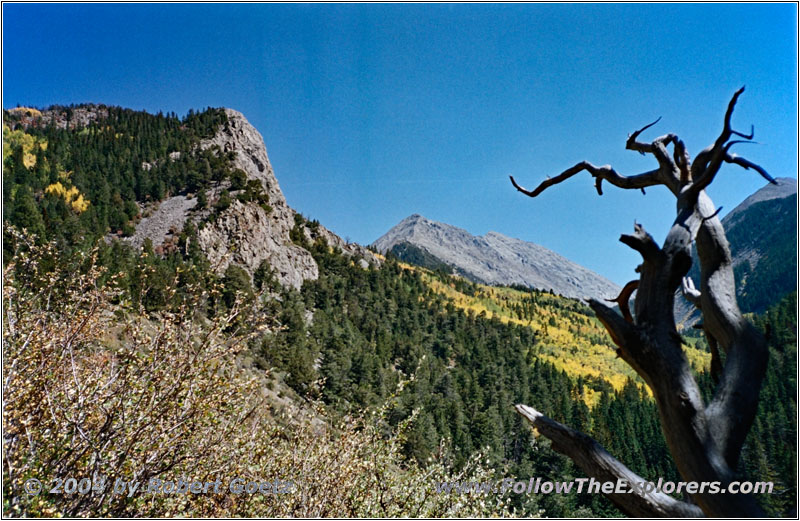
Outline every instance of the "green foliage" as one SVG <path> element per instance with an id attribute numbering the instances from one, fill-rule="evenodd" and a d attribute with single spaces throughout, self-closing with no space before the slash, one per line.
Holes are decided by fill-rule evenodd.
<path id="1" fill-rule="evenodd" d="M 219 198 L 215 204 L 215 210 L 218 212 L 223 212 L 231 206 L 232 202 L 229 191 L 224 189 L 220 194 Z"/>
<path id="2" fill-rule="evenodd" d="M 290 238 L 292 242 L 307 249 L 311 249 L 311 245 L 305 234 L 307 223 L 306 219 L 299 213 L 295 213 L 294 218 L 294 225 L 290 232 Z"/>
<path id="3" fill-rule="evenodd" d="M 407 242 L 403 242 L 393 246 L 388 253 L 395 256 L 399 260 L 418 266 L 424 267 L 434 271 L 440 270 L 448 274 L 453 273 L 453 268 L 429 253 Z"/>
<path id="4" fill-rule="evenodd" d="M 385 419 L 394 405 L 391 396 L 377 413 L 327 422 L 320 404 L 272 412 L 260 392 L 268 375 L 243 370 L 237 361 L 250 332 L 228 328 L 232 314 L 220 314 L 210 321 L 196 320 L 191 300 L 174 313 L 146 317 L 116 303 L 121 291 L 103 277 L 105 269 L 97 265 L 98 252 L 66 255 L 51 242 L 39 247 L 25 235 L 17 235 L 15 255 L 3 273 L 3 357 L 14 362 L 3 367 L 3 517 L 409 517 L 480 517 L 511 514 L 499 499 L 432 493 L 436 482 L 461 480 L 492 481 L 497 478 L 476 453 L 458 474 L 441 458 L 434 458 L 425 469 L 403 457 L 400 447 L 415 423 L 413 416 L 391 429 Z M 213 492 L 194 494 L 109 493 L 116 478 L 146 483 L 152 478 L 175 482 L 179 480 L 230 483 L 233 478 L 259 482 L 279 480 L 293 483 L 287 494 Z M 59 478 L 104 480 L 105 493 L 29 495 L 23 484 L 34 477 L 46 486 Z M 199 286 L 184 285 L 194 300 L 203 296 Z M 265 317 L 257 313 L 248 322 L 256 331 Z"/>
<path id="5" fill-rule="evenodd" d="M 236 169 L 231 172 L 229 177 L 230 181 L 230 190 L 232 191 L 241 190 L 245 188 L 247 181 L 247 176 L 245 172 L 240 169 Z"/>
<path id="6" fill-rule="evenodd" d="M 86 247 L 110 231 L 129 234 L 139 212 L 137 204 L 153 203 L 170 195 L 206 189 L 216 179 L 225 179 L 231 175 L 231 158 L 214 147 L 204 150 L 197 146 L 200 140 L 210 137 L 228 120 L 223 110 L 210 109 L 200 112 L 191 111 L 183 120 L 174 115 L 155 115 L 114 107 L 81 106 L 82 110 L 107 111 L 109 115 L 81 128 L 65 128 L 37 123 L 22 127 L 17 114 L 4 111 L 4 137 L 3 184 L 4 222 L 39 233 L 43 239 L 56 239 L 71 247 Z M 3 245 L 6 252 L 12 248 L 8 245 Z"/>
<path id="7" fill-rule="evenodd" d="M 42 239 L 46 237 L 44 222 L 30 188 L 24 185 L 20 185 L 15 192 L 10 218 L 10 221 L 22 229 L 26 229 L 31 233 Z"/>
<path id="8" fill-rule="evenodd" d="M 222 294 L 222 301 L 228 309 L 232 309 L 239 300 L 243 300 L 246 304 L 252 302 L 255 297 L 251 283 L 250 277 L 244 269 L 234 264 L 230 264 L 226 270 L 222 282 L 223 287 Z"/>
<path id="9" fill-rule="evenodd" d="M 265 260 L 260 263 L 253 276 L 253 283 L 258 291 L 269 290 L 269 291 L 278 292 L 281 288 L 280 284 L 274 273 L 274 271 L 267 260 Z"/>
<path id="10" fill-rule="evenodd" d="M 196 209 L 200 210 L 205 209 L 208 205 L 208 197 L 205 189 L 200 189 L 197 194 L 197 198 Z"/>
<path id="11" fill-rule="evenodd" d="M 109 117 L 81 129 L 23 128 L 14 114 L 4 113 L 10 132 L 4 132 L 4 251 L 7 267 L 4 287 L 8 312 L 4 316 L 4 357 L 20 361 L 5 375 L 4 429 L 14 438 L 6 455 L 14 464 L 4 467 L 5 512 L 16 515 L 371 516 L 504 515 L 506 507 L 496 502 L 426 494 L 425 486 L 452 478 L 458 470 L 483 480 L 496 475 L 565 480 L 582 476 L 572 463 L 554 452 L 513 410 L 514 403 L 530 403 L 555 419 L 592 435 L 635 471 L 648 478 L 678 479 L 661 433 L 657 408 L 639 380 L 616 368 L 607 336 L 584 304 L 536 290 L 486 287 L 451 275 L 451 269 L 416 248 L 402 248 L 394 254 L 434 271 L 411 269 L 390 256 L 382 268 L 366 268 L 317 239 L 320 224 L 296 213 L 290 239 L 313 253 L 321 274 L 298 290 L 282 288 L 266 260 L 250 275 L 233 264 L 220 277 L 199 248 L 196 226 L 188 222 L 169 249 L 146 242 L 141 253 L 119 241 L 97 241 L 109 231 L 131 234 L 141 207 L 172 194 L 195 192 L 199 210 L 208 205 L 208 193 L 221 192 L 214 211 L 225 211 L 235 199 L 271 209 L 262 184 L 231 168 L 231 154 L 195 146 L 227 122 L 223 111 L 191 112 L 185 119 L 109 108 Z M 24 478 L 88 472 L 92 447 L 109 442 L 108 451 L 130 446 L 133 456 L 118 468 L 110 452 L 93 456 L 107 472 L 129 473 L 140 466 L 155 475 L 167 473 L 150 463 L 184 457 L 173 468 L 191 475 L 249 472 L 258 477 L 298 471 L 314 476 L 303 491 L 319 502 L 186 501 L 180 498 L 115 502 L 100 510 L 87 503 L 31 500 L 18 493 Z M 782 493 L 762 500 L 770 513 L 791 512 L 796 488 L 796 300 L 793 296 L 755 320 L 770 339 L 770 363 L 757 418 L 746 444 L 740 469 L 754 479 L 775 480 Z M 619 516 L 606 498 L 595 495 L 512 496 L 518 514 Z M 769 251 L 755 272 L 738 271 L 745 282 L 743 299 L 756 309 L 764 305 L 761 295 L 781 293 L 784 282 L 765 274 L 790 268 L 797 259 L 783 248 Z M 285 387 L 316 404 L 299 419 L 276 421 L 257 397 Z M 160 417 L 145 416 L 128 397 L 133 393 L 162 406 Z M 267 381 L 242 368 L 244 358 L 278 373 Z M 167 430 L 179 436 L 181 454 L 159 440 Z M 319 418 L 337 426 L 321 435 L 314 426 Z M 61 391 L 52 405 L 40 395 L 47 388 Z M 22 226 L 39 236 L 39 244 L 8 225 Z M 115 367 L 126 377 L 108 383 Z M 754 239 L 733 234 L 732 245 Z M 704 390 L 711 388 L 708 374 L 700 373 Z M 692 363 L 705 358 L 686 348 Z M 178 421 L 187 410 L 193 414 L 184 425 Z M 111 410 L 110 431 L 102 425 Z M 90 444 L 75 432 L 89 433 Z"/>
<path id="12" fill-rule="evenodd" d="M 759 480 L 774 481 L 777 494 L 761 496 L 762 506 L 775 516 L 789 516 L 796 510 L 797 474 L 797 405 L 796 400 L 797 378 L 797 297 L 794 291 L 755 320 L 757 325 L 767 337 L 770 354 L 768 369 L 761 391 L 758 412 L 752 429 L 748 435 L 742 455 L 742 469 L 748 476 L 758 476 Z"/>
<path id="13" fill-rule="evenodd" d="M 417 411 L 417 419 L 402 447 L 403 454 L 423 465 L 436 452 L 441 439 L 452 440 L 451 457 L 457 465 L 464 465 L 477 450 L 485 451 L 492 465 L 506 475 L 559 480 L 582 476 L 570 461 L 546 449 L 550 442 L 534 438 L 526 422 L 514 412 L 513 403 L 533 403 L 553 418 L 609 440 L 609 450 L 621 456 L 634 455 L 637 469 L 645 475 L 677 476 L 666 449 L 653 401 L 633 382 L 617 393 L 607 384 L 576 380 L 534 355 L 538 340 L 533 329 L 459 309 L 429 286 L 423 275 L 390 259 L 379 269 L 361 269 L 356 262 L 318 242 L 311 249 L 320 267 L 320 278 L 305 282 L 300 293 L 288 291 L 282 295 L 281 332 L 267 335 L 256 350 L 263 363 L 287 372 L 287 381 L 300 393 L 308 392 L 308 381 L 323 378 L 322 396 L 329 407 L 342 412 L 357 411 L 379 405 L 405 375 L 414 376 L 399 397 L 389 420 L 395 425 Z M 574 496 L 512 497 L 513 507 L 530 516 L 543 508 L 548 515 L 567 516 L 579 511 L 608 515 L 619 514 L 604 498 L 586 495 Z M 590 410 L 584 403 L 583 392 L 590 384 L 603 391 L 602 406 Z"/>

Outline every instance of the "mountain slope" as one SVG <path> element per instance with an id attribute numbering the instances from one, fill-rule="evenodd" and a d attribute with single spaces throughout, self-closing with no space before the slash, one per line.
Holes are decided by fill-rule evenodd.
<path id="1" fill-rule="evenodd" d="M 426 254 L 415 252 L 417 257 L 433 258 L 454 268 L 456 272 L 478 282 L 508 286 L 516 284 L 557 293 L 574 298 L 613 298 L 619 293 L 619 287 L 610 281 L 541 246 L 509 237 L 496 232 L 490 232 L 483 236 L 474 236 L 465 230 L 450 225 L 429 220 L 416 213 L 399 223 L 372 244 L 380 252 L 388 252 L 399 247 L 401 253 L 409 250 L 408 243 Z"/>
<path id="2" fill-rule="evenodd" d="M 777 178 L 778 185 L 768 184 L 751 195 L 722 219 L 731 250 L 738 302 L 744 312 L 762 312 L 787 294 L 796 290 L 797 256 L 797 180 L 793 178 Z M 679 323 L 690 324 L 700 317 L 682 297 L 676 299 L 676 316 Z M 693 252 L 693 266 L 689 273 L 695 282 L 699 282 L 699 265 L 696 252 Z"/>
<path id="3" fill-rule="evenodd" d="M 787 198 L 797 193 L 797 179 L 793 178 L 782 177 L 776 179 L 777 184 L 773 184 L 769 183 L 749 196 L 722 219 L 722 224 L 727 228 L 733 226 L 740 221 L 741 215 L 749 208 L 755 204 L 761 202 Z"/>

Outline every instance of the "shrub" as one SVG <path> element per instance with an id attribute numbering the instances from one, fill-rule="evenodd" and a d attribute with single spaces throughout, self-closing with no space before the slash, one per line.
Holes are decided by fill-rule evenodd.
<path id="1" fill-rule="evenodd" d="M 4 461 L 3 472 L 4 516 L 70 516 L 314 517 L 471 516 L 508 514 L 505 503 L 479 495 L 437 494 L 432 489 L 437 482 L 469 479 L 483 481 L 493 478 L 476 456 L 456 475 L 437 457 L 423 469 L 402 457 L 400 447 L 413 421 L 413 415 L 392 432 L 385 419 L 393 401 L 376 413 L 330 423 L 321 404 L 290 405 L 284 413 L 271 415 L 263 373 L 242 369 L 236 360 L 250 338 L 265 326 L 239 302 L 210 319 L 197 314 L 197 300 L 205 297 L 198 288 L 183 288 L 188 297 L 175 311 L 144 315 L 116 304 L 115 275 L 103 286 L 99 282 L 104 275 L 92 252 L 67 257 L 50 244 L 38 246 L 29 237 L 15 233 L 16 252 L 3 273 L 3 394 Z M 149 479 L 228 482 L 234 478 L 258 481 L 278 479 L 295 483 L 292 492 L 285 494 L 112 494 L 111 487 L 116 478 L 146 483 Z M 85 494 L 27 495 L 24 482 L 34 477 L 44 484 L 66 478 L 106 480 L 104 490 Z M 229 327 L 243 316 L 248 316 L 249 331 Z"/>

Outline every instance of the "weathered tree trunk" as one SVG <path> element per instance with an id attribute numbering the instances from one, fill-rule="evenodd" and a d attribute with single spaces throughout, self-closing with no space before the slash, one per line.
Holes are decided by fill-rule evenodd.
<path id="1" fill-rule="evenodd" d="M 677 198 L 677 216 L 662 247 L 637 223 L 633 235 L 622 235 L 619 240 L 639 252 L 644 261 L 637 269 L 639 281 L 631 281 L 616 300 L 625 316 L 595 299 L 588 302 L 618 347 L 617 354 L 635 370 L 651 388 L 659 410 L 662 429 L 677 467 L 684 481 L 719 482 L 721 490 L 737 478 L 735 471 L 742 446 L 754 419 L 768 354 L 764 338 L 742 315 L 737 305 L 731 256 L 724 230 L 705 189 L 713 180 L 724 162 L 755 170 L 771 182 L 775 182 L 762 167 L 728 152 L 733 145 L 753 138 L 731 129 L 731 115 L 742 88 L 735 93 L 729 104 L 720 136 L 691 162 L 683 142 L 672 133 L 648 143 L 636 141 L 640 134 L 659 120 L 629 135 L 625 148 L 654 155 L 660 167 L 637 176 L 622 176 L 609 166 L 598 167 L 583 161 L 529 192 L 511 179 L 511 183 L 530 198 L 584 170 L 593 175 L 600 196 L 604 180 L 620 188 L 637 189 L 664 184 Z M 755 517 L 765 515 L 752 496 L 744 494 L 712 494 L 707 491 L 691 495 L 693 505 L 662 494 L 639 492 L 630 494 L 609 494 L 609 498 L 627 515 L 647 517 L 666 516 Z M 553 448 L 567 455 L 591 477 L 604 480 L 650 481 L 638 477 L 590 438 L 552 420 L 531 408 L 520 404 L 516 409 L 544 435 L 553 441 Z M 712 348 L 712 371 L 718 382 L 712 401 L 705 405 L 682 347 L 683 341 L 676 328 L 672 306 L 678 287 L 703 315 L 703 328 Z M 701 266 L 700 291 L 685 277 L 691 265 L 691 243 L 695 241 Z M 628 300 L 635 288 L 634 314 L 628 313 Z M 726 354 L 723 368 L 718 347 Z M 672 144 L 672 155 L 666 148 Z"/>

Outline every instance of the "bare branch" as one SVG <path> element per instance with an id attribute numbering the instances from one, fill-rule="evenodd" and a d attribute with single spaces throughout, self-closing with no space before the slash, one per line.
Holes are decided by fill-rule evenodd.
<path id="1" fill-rule="evenodd" d="M 629 135 L 625 145 L 627 149 L 639 151 L 643 155 L 650 150 L 645 150 L 649 145 L 644 143 L 640 143 L 636 141 L 636 140 L 641 133 L 658 123 L 662 118 L 660 115 L 656 120 L 651 123 L 646 125 L 638 130 Z"/>
<path id="2" fill-rule="evenodd" d="M 554 449 L 569 457 L 588 475 L 599 481 L 619 483 L 623 481 L 629 484 L 648 482 L 632 471 L 611 455 L 594 439 L 570 428 L 548 417 L 528 406 L 520 404 L 515 407 L 518 413 L 528 420 L 540 434 L 551 440 Z M 616 494 L 606 494 L 609 499 L 628 516 L 635 517 L 704 517 L 703 511 L 699 507 L 680 501 L 660 492 L 647 493 L 639 488 L 628 486 L 625 491 L 632 490 L 632 493 Z"/>
<path id="3" fill-rule="evenodd" d="M 751 124 L 751 130 L 749 134 L 744 134 L 731 129 L 732 134 L 743 138 L 747 140 L 751 140 L 754 136 L 754 125 Z"/>
<path id="4" fill-rule="evenodd" d="M 598 318 L 608 332 L 615 344 L 623 351 L 622 355 L 630 343 L 630 339 L 635 332 L 633 324 L 614 311 L 614 309 L 594 299 L 588 301 L 589 306 L 594 310 Z"/>
<path id="5" fill-rule="evenodd" d="M 691 161 L 687 150 L 683 141 L 676 136 L 674 143 L 673 157 L 675 165 L 677 166 L 680 172 L 680 182 L 682 186 L 691 181 L 690 168 Z"/>
<path id="6" fill-rule="evenodd" d="M 629 300 L 633 293 L 639 286 L 639 280 L 632 280 L 625 285 L 618 296 L 614 299 L 605 299 L 608 301 L 617 303 L 623 316 L 627 322 L 631 323 L 633 320 L 630 310 Z"/>
<path id="7" fill-rule="evenodd" d="M 548 178 L 532 191 L 524 188 L 517 183 L 513 176 L 509 176 L 514 187 L 522 193 L 530 197 L 536 197 L 549 187 L 560 183 L 582 171 L 588 171 L 593 177 L 598 178 L 596 185 L 599 194 L 602 195 L 601 180 L 605 180 L 618 187 L 626 189 L 639 189 L 650 186 L 662 184 L 659 174 L 659 169 L 632 176 L 623 176 L 619 174 L 611 167 L 607 165 L 600 167 L 595 166 L 590 163 L 583 161 L 570 168 L 553 178 Z"/>
<path id="8" fill-rule="evenodd" d="M 694 198 L 711 183 L 718 172 L 723 161 L 732 162 L 736 161 L 728 161 L 728 151 L 731 145 L 742 141 L 728 142 L 732 134 L 749 140 L 753 138 L 754 127 L 751 125 L 751 133 L 746 135 L 731 129 L 731 118 L 738 98 L 744 90 L 743 86 L 733 94 L 725 115 L 723 129 L 714 144 L 699 154 L 692 165 L 691 170 L 694 181 L 689 189 Z M 747 162 L 746 168 L 754 168 L 768 180 L 775 181 L 760 167 L 756 168 L 754 164 Z"/>
<path id="9" fill-rule="evenodd" d="M 723 131 L 717 140 L 716 145 L 720 146 L 729 139 L 732 132 L 731 123 L 731 119 L 734 108 L 737 102 L 738 98 L 745 89 L 745 86 L 743 86 L 735 92 L 727 108 L 724 120 L 724 127 Z M 747 139 L 752 139 L 752 135 Z"/>
<path id="10" fill-rule="evenodd" d="M 702 222 L 704 222 L 713 219 L 719 215 L 723 208 L 722 206 L 719 206 L 711 215 L 702 217 Z"/>
<path id="11" fill-rule="evenodd" d="M 687 301 L 694 305 L 697 309 L 701 309 L 701 305 L 700 300 L 701 296 L 701 292 L 695 288 L 693 281 L 689 276 L 682 278 L 682 294 Z"/>
<path id="12" fill-rule="evenodd" d="M 724 159 L 725 162 L 738 165 L 746 169 L 754 169 L 765 179 L 772 184 L 777 185 L 777 181 L 773 177 L 768 174 L 764 168 L 742 157 L 732 154 L 734 155 L 726 155 Z"/>
<path id="13" fill-rule="evenodd" d="M 754 419 L 767 360 L 767 350 L 765 340 L 742 315 L 736 301 L 731 252 L 716 210 L 704 190 L 714 179 L 724 162 L 755 170 L 770 182 L 775 182 L 761 166 L 728 153 L 732 146 L 753 137 L 753 128 L 748 136 L 731 128 L 731 117 L 742 88 L 734 94 L 728 105 L 722 132 L 713 144 L 700 152 L 691 164 L 684 144 L 675 134 L 667 134 L 648 144 L 635 141 L 641 133 L 655 124 L 651 123 L 630 135 L 625 148 L 655 155 L 660 169 L 628 178 L 621 176 L 609 166 L 597 167 L 583 161 L 529 192 L 512 181 L 517 189 L 532 197 L 584 170 L 594 176 L 599 194 L 603 179 L 623 188 L 639 188 L 659 184 L 667 186 L 677 198 L 677 216 L 662 247 L 637 223 L 633 235 L 621 235 L 620 241 L 638 251 L 645 261 L 639 266 L 635 317 L 629 312 L 628 303 L 637 281 L 629 283 L 616 299 L 622 313 L 594 299 L 588 302 L 618 348 L 617 354 L 643 378 L 653 392 L 667 443 L 682 478 L 694 481 L 717 481 L 725 485 L 737 478 L 736 470 L 743 443 Z M 712 353 L 712 375 L 719 383 L 711 403 L 706 407 L 676 328 L 673 304 L 677 287 L 702 311 L 704 328 Z M 597 471 L 593 440 L 553 421 L 530 409 L 520 405 L 517 410 L 525 416 L 546 436 L 553 440 L 555 448 L 565 453 L 589 473 Z M 764 516 L 753 496 L 742 494 L 723 496 L 700 492 L 691 496 L 705 514 L 713 516 Z M 685 276 L 691 263 L 691 241 L 696 243 L 700 266 L 700 290 Z M 638 498 L 630 501 L 617 497 L 624 512 L 636 512 Z M 728 355 L 722 367 L 720 349 Z M 666 151 L 669 144 L 674 146 L 671 157 Z"/>
<path id="14" fill-rule="evenodd" d="M 624 234 L 620 236 L 620 241 L 639 252 L 646 261 L 656 261 L 661 255 L 661 249 L 650 234 L 646 232 L 640 224 L 634 222 L 634 229 L 635 231 L 633 235 L 628 235 Z"/>

